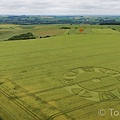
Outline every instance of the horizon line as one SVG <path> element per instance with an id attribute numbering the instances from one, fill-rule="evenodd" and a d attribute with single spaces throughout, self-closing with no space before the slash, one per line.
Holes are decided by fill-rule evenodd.
<path id="1" fill-rule="evenodd" d="M 49 15 L 45 14 L 0 14 L 0 16 L 120 16 L 120 15 L 115 14 L 117 15 L 113 14 L 109 15 L 110 14 L 102 14 L 104 15 L 100 14 L 78 14 L 80 15 L 76 14 L 78 15 L 74 14 L 70 14 L 72 15 L 66 14 L 67 15 L 62 14 L 58 15 L 52 14 L 54 15 L 47 14 Z"/>

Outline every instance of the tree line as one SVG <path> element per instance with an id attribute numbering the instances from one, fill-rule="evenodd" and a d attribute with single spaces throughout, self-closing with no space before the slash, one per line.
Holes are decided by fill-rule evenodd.
<path id="1" fill-rule="evenodd" d="M 26 33 L 14 36 L 11 37 L 7 40 L 23 40 L 32 39 L 36 39 L 36 35 L 35 37 L 31 32 L 27 32 L 29 33 Z"/>

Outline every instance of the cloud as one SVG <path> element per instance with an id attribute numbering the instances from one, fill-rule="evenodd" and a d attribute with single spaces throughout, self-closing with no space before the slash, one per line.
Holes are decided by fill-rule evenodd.
<path id="1" fill-rule="evenodd" d="M 0 3 L 0 14 L 14 14 L 18 15 L 25 14 L 42 15 L 72 15 L 91 14 L 100 15 L 98 14 L 105 15 L 103 14 L 112 15 L 120 15 L 119 10 L 120 12 L 120 0 L 53 0 L 36 0 L 38 1 L 32 0 L 9 0 L 11 1 L 5 0 L 1 0 Z"/>

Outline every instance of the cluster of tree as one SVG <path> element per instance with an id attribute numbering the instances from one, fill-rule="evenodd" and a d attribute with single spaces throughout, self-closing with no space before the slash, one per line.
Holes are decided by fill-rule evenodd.
<path id="1" fill-rule="evenodd" d="M 14 36 L 9 38 L 8 40 L 23 40 L 32 39 L 36 39 L 36 38 L 31 32 L 27 32 L 29 33 L 26 33 Z"/>
<path id="2" fill-rule="evenodd" d="M 47 35 L 42 37 L 41 35 L 40 38 L 46 38 L 51 36 Z"/>
<path id="3" fill-rule="evenodd" d="M 0 120 L 4 120 L 1 118 L 0 116 Z"/>
<path id="4" fill-rule="evenodd" d="M 113 22 L 109 23 L 103 22 L 99 24 L 102 25 L 120 25 L 120 22 L 112 23 Z"/>
<path id="5" fill-rule="evenodd" d="M 114 28 L 112 28 L 112 30 L 117 30 Z"/>
<path id="6" fill-rule="evenodd" d="M 61 29 L 72 29 L 69 27 L 61 27 Z"/>

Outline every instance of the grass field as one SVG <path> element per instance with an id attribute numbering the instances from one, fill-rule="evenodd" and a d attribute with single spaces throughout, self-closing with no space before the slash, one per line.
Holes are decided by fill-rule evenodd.
<path id="1" fill-rule="evenodd" d="M 31 26 L 9 25 L 0 25 L 0 41 L 0 91 L 0 117 L 4 120 L 89 120 L 120 120 L 120 115 L 117 113 L 120 112 L 120 37 L 119 26 L 117 31 L 113 30 L 107 26 L 98 26 L 82 25 L 84 26 L 76 25 L 65 25 L 67 26 L 71 26 L 71 30 L 59 29 L 62 25 L 41 25 Z M 21 34 L 19 33 L 32 32 L 37 36 L 44 35 L 49 35 L 52 37 L 39 39 L 39 37 L 35 40 L 3 41 L 14 35 Z M 85 29 L 84 33 L 79 33 L 79 28 L 84 27 Z M 101 116 L 98 113 L 99 109 L 104 109 L 105 111 L 100 112 Z M 114 109 L 111 114 L 110 109 Z"/>

